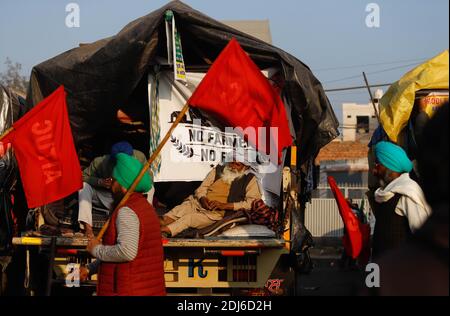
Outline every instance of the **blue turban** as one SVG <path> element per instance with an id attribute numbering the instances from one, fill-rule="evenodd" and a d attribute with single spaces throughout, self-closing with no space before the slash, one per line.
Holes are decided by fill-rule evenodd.
<path id="1" fill-rule="evenodd" d="M 133 148 L 131 144 L 125 141 L 121 142 L 119 142 L 113 145 L 111 149 L 111 154 L 110 154 L 112 158 L 116 158 L 117 154 L 122 153 L 132 156 L 133 154 Z"/>
<path id="2" fill-rule="evenodd" d="M 409 173 L 413 169 L 413 165 L 411 161 L 408 157 L 405 151 L 399 146 L 389 142 L 383 141 L 378 143 L 375 147 L 375 155 L 379 163 L 391 170 L 395 172 L 402 173 Z"/>

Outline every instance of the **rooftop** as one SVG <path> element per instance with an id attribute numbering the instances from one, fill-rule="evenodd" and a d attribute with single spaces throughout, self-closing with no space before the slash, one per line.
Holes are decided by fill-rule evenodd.
<path id="1" fill-rule="evenodd" d="M 367 144 L 359 142 L 346 142 L 334 141 L 325 146 L 319 153 L 316 159 L 316 164 L 319 165 L 323 161 L 331 161 L 352 160 L 356 160 L 364 158 L 367 158 L 368 150 Z"/>

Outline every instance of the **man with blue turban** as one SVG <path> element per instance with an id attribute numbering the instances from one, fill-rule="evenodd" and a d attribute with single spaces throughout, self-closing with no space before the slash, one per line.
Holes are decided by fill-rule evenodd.
<path id="1" fill-rule="evenodd" d="M 379 180 L 380 187 L 375 192 L 375 201 L 373 209 L 376 220 L 375 229 L 373 239 L 373 255 L 377 257 L 387 250 L 396 248 L 409 238 L 414 232 L 422 226 L 431 213 L 431 210 L 420 187 L 409 175 L 413 168 L 413 164 L 403 149 L 399 146 L 390 142 L 381 141 L 374 147 L 375 161 L 373 173 Z"/>
<path id="2" fill-rule="evenodd" d="M 116 164 L 116 156 L 120 153 L 135 157 L 144 165 L 146 161 L 146 157 L 142 152 L 133 149 L 132 145 L 125 141 L 116 143 L 112 146 L 110 154 L 95 158 L 89 166 L 83 172 L 83 187 L 79 192 L 79 208 L 78 219 L 80 226 L 84 230 L 87 237 L 93 237 L 93 228 L 92 209 L 93 205 L 110 211 L 112 209 L 114 200 L 111 190 L 113 169 Z"/>

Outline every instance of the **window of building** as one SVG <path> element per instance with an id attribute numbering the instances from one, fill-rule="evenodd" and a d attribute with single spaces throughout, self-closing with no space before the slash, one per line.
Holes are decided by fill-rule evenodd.
<path id="1" fill-rule="evenodd" d="M 360 134 L 368 134 L 369 132 L 369 116 L 357 116 L 357 133 Z"/>
<path id="2" fill-rule="evenodd" d="M 349 115 L 348 114 L 347 118 L 351 118 L 353 116 Z"/>

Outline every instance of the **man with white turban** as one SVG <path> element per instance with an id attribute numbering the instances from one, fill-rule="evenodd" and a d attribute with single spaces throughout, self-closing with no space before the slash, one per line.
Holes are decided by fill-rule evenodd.
<path id="1" fill-rule="evenodd" d="M 250 210 L 254 201 L 261 199 L 261 191 L 258 184 L 258 180 L 248 162 L 244 160 L 242 156 L 234 154 L 232 160 L 229 156 L 226 164 L 217 166 L 209 173 L 195 193 L 186 199 L 183 203 L 164 215 L 160 220 L 162 234 L 174 237 L 183 231 L 189 228 L 194 228 L 201 229 L 211 225 L 222 219 L 227 211 L 231 211 Z"/>

